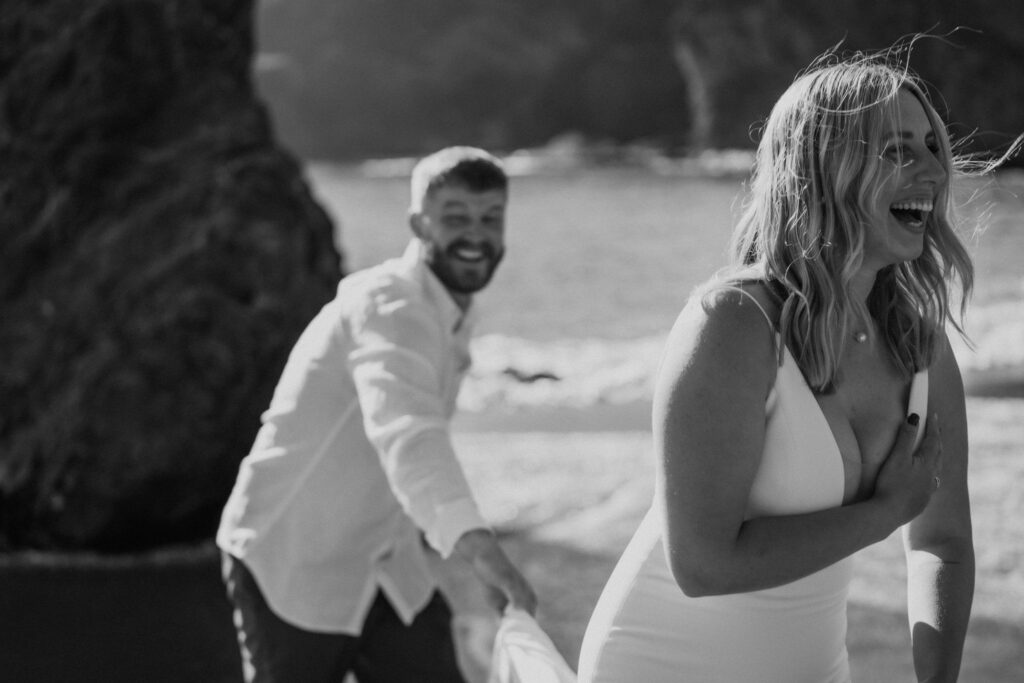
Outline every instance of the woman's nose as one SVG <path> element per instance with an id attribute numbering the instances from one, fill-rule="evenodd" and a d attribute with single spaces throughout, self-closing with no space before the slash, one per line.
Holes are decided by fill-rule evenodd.
<path id="1" fill-rule="evenodd" d="M 917 179 L 923 179 L 937 184 L 941 184 L 945 181 L 947 174 L 945 167 L 941 160 L 934 154 L 928 153 L 918 165 L 915 175 Z"/>

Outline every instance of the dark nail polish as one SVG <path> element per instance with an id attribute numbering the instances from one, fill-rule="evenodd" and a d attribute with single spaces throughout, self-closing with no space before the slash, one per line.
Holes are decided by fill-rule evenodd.
<path id="1" fill-rule="evenodd" d="M 916 413 L 911 413 L 907 419 L 907 423 L 912 426 L 916 427 L 919 423 L 919 415 Z"/>

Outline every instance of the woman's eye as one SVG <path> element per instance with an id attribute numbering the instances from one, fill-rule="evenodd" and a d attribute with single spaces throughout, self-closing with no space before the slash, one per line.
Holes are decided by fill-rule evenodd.
<path id="1" fill-rule="evenodd" d="M 898 165 L 904 165 L 909 162 L 912 156 L 912 152 L 903 145 L 893 145 L 886 148 L 884 152 L 885 158 Z"/>

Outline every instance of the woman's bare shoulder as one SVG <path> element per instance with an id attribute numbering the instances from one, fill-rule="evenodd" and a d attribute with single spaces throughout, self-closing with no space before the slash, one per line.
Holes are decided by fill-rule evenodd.
<path id="1" fill-rule="evenodd" d="M 775 332 L 778 305 L 772 305 L 767 291 L 755 283 L 739 285 L 702 287 L 693 293 L 677 320 L 669 337 L 662 367 L 663 371 L 694 381 L 706 375 L 716 382 L 724 382 L 735 375 L 737 380 L 762 378 L 768 387 L 774 380 L 778 347 Z"/>
<path id="2" fill-rule="evenodd" d="M 773 332 L 777 330 L 781 306 L 779 298 L 764 280 L 749 280 L 717 281 L 713 280 L 697 289 L 691 297 L 684 312 L 698 320 L 704 320 L 706 324 L 721 324 L 730 327 L 736 326 L 749 328 L 747 332 L 756 333 L 758 328 L 767 324 L 769 330 Z"/>

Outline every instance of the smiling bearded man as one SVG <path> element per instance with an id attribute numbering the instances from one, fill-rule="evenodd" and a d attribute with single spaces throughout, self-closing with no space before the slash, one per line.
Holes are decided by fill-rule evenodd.
<path id="1" fill-rule="evenodd" d="M 403 256 L 343 278 L 336 296 L 307 327 L 293 349 L 249 455 L 242 462 L 236 485 L 224 511 L 217 541 L 224 554 L 224 575 L 235 612 L 247 681 L 341 682 L 350 671 L 362 682 L 461 682 L 450 627 L 451 613 L 428 563 L 423 540 L 443 556 L 455 554 L 468 561 L 495 607 L 535 610 L 535 593 L 504 553 L 481 515 L 453 449 L 449 429 L 459 387 L 470 365 L 469 343 L 474 316 L 472 295 L 487 285 L 504 253 L 504 221 L 509 181 L 499 161 L 481 149 L 454 146 L 423 159 L 413 170 L 409 223 L 414 236 Z"/>
<path id="2" fill-rule="evenodd" d="M 410 225 L 415 235 L 423 242 L 425 249 L 424 260 L 435 275 L 449 289 L 457 303 L 464 308 L 468 306 L 469 296 L 487 285 L 504 255 L 504 218 L 508 191 L 498 187 L 490 187 L 489 176 L 480 169 L 480 174 L 465 174 L 460 180 L 441 185 L 428 186 L 417 205 L 415 191 L 410 212 Z"/>

